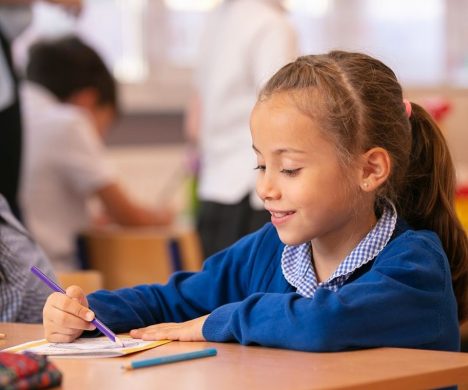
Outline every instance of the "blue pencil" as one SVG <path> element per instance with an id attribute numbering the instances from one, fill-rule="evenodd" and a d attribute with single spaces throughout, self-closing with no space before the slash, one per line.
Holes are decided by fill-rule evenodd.
<path id="1" fill-rule="evenodd" d="M 33 265 L 30 270 L 36 276 L 50 288 L 55 291 L 61 293 L 66 294 L 65 290 L 62 288 L 52 280 L 45 275 L 40 269 Z M 97 329 L 98 329 L 112 341 L 118 344 L 122 347 L 124 346 L 123 342 L 105 325 L 95 317 L 91 322 L 91 323 L 95 325 Z"/>
<path id="2" fill-rule="evenodd" d="M 122 366 L 123 369 L 130 370 L 147 367 L 165 364 L 176 362 L 189 360 L 206 357 L 215 356 L 217 355 L 217 350 L 213 348 L 196 351 L 165 356 L 152 358 L 141 360 L 131 362 L 129 365 Z"/>

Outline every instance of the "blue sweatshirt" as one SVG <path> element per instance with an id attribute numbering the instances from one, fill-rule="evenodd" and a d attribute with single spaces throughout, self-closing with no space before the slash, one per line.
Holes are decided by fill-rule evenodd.
<path id="1" fill-rule="evenodd" d="M 337 351 L 377 347 L 399 347 L 458 351 L 460 342 L 456 301 L 452 288 L 449 264 L 437 235 L 433 232 L 411 230 L 400 220 L 391 240 L 375 259 L 355 271 L 342 287 L 335 292 L 319 287 L 312 298 L 306 298 L 298 294 L 283 276 L 280 263 L 284 245 L 280 240 L 274 227 L 269 223 L 258 231 L 245 237 L 229 248 L 208 258 L 201 271 L 196 273 L 180 272 L 174 274 L 166 285 L 143 285 L 111 292 L 102 290 L 88 296 L 90 306 L 101 320 L 117 333 L 162 322 L 180 322 L 209 314 L 203 328 L 203 336 L 210 341 L 222 342 L 235 341 L 247 345 L 251 344 L 306 351 Z"/>

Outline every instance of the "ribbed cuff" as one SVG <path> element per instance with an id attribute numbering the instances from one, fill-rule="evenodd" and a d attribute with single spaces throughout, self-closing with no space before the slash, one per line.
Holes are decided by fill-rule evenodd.
<path id="1" fill-rule="evenodd" d="M 239 305 L 240 303 L 236 302 L 236 303 L 227 304 L 220 307 L 212 312 L 207 318 L 203 326 L 202 331 L 203 335 L 207 341 L 220 342 L 225 342 L 235 340 L 234 334 L 232 333 L 231 328 L 232 315 Z"/>

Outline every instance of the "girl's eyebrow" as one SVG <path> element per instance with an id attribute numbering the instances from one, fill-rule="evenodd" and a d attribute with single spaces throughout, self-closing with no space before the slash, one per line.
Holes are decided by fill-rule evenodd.
<path id="1" fill-rule="evenodd" d="M 305 151 L 293 148 L 280 148 L 273 151 L 274 154 L 294 153 L 300 154 L 304 154 L 306 153 Z M 254 146 L 256 145 L 252 145 L 253 150 L 259 154 L 261 154 L 261 152 Z"/>

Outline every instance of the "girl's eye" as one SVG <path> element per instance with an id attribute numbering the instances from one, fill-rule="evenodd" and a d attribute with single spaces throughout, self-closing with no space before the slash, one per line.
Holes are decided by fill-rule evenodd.
<path id="1" fill-rule="evenodd" d="M 257 165 L 254 169 L 254 170 L 258 170 L 265 171 L 265 165 Z"/>
<path id="2" fill-rule="evenodd" d="M 296 169 L 283 169 L 282 168 L 281 173 L 287 174 L 285 175 L 289 176 L 293 177 L 298 175 L 301 169 L 302 168 L 298 168 Z"/>

